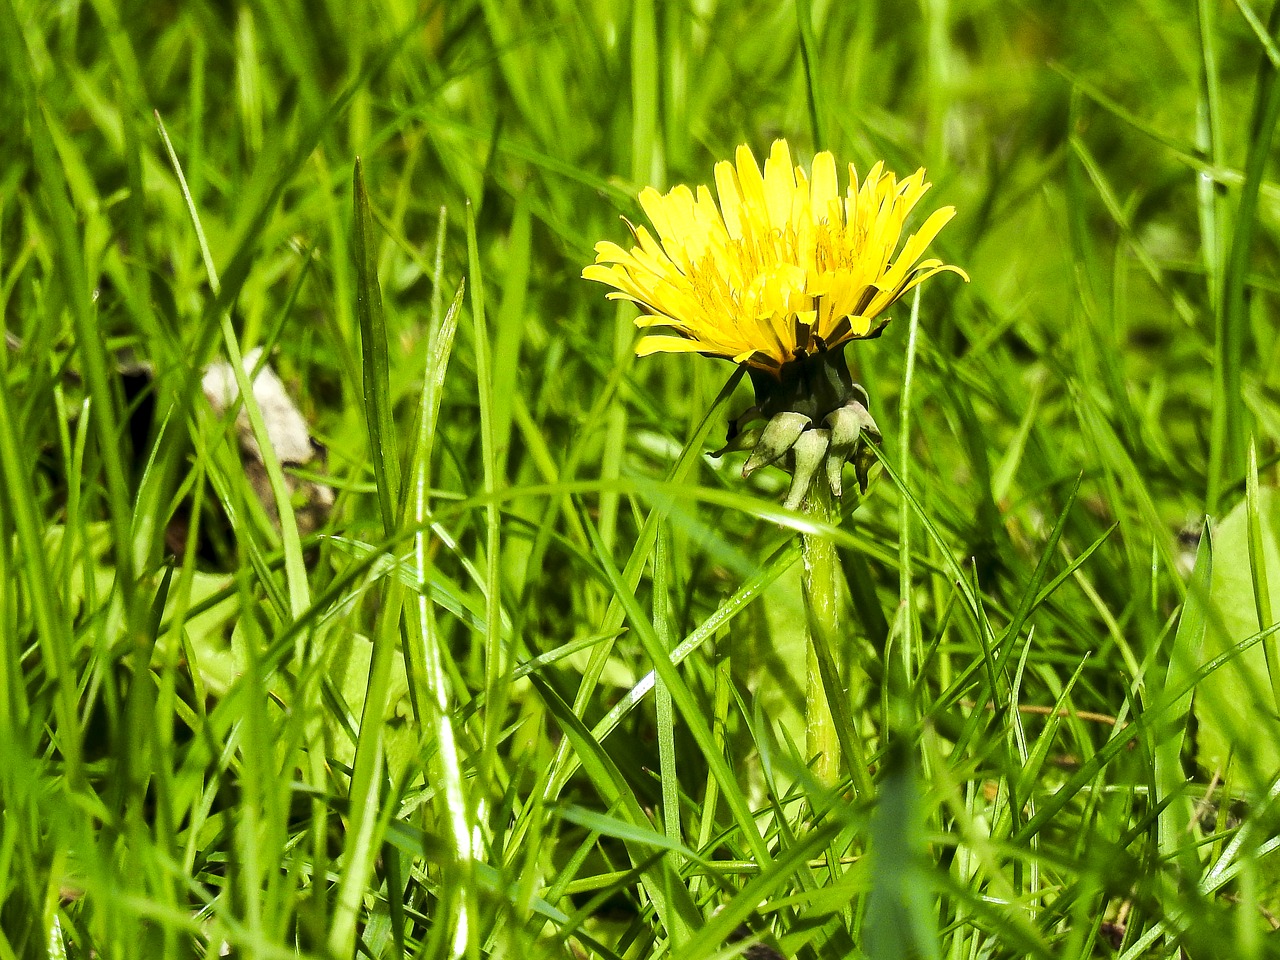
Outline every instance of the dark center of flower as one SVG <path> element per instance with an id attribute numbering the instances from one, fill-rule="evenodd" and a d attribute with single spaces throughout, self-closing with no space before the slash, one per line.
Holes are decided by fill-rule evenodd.
<path id="1" fill-rule="evenodd" d="M 841 349 L 820 349 L 815 353 L 786 362 L 774 373 L 752 367 L 749 371 L 760 415 L 767 420 L 779 413 L 789 411 L 803 414 L 815 423 L 821 423 L 827 415 L 855 400 L 865 404 L 868 399 L 862 387 L 854 383 Z"/>

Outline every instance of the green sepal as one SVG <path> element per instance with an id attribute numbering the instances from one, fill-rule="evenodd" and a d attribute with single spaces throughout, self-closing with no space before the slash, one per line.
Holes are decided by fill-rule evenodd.
<path id="1" fill-rule="evenodd" d="M 748 450 L 752 450 L 756 447 L 762 436 L 762 428 L 753 427 L 743 430 L 736 431 L 728 439 L 725 445 L 709 454 L 712 458 L 719 458 L 728 453 Z"/>
<path id="2" fill-rule="evenodd" d="M 806 429 L 812 422 L 811 418 L 805 414 L 792 411 L 784 411 L 774 415 L 769 421 L 743 469 L 743 476 L 747 477 L 757 469 L 781 459 L 803 435 Z"/>
<path id="3" fill-rule="evenodd" d="M 819 469 L 826 459 L 830 441 L 830 431 L 823 429 L 811 429 L 803 432 L 794 442 L 792 449 L 794 460 L 793 479 L 784 502 L 784 507 L 794 510 L 800 507 Z"/>

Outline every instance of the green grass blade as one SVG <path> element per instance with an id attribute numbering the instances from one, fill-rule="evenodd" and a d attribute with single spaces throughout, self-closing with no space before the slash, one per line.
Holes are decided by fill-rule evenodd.
<path id="1" fill-rule="evenodd" d="M 83 779 L 82 732 L 78 712 L 79 695 L 73 661 L 74 641 L 70 624 L 55 587 L 57 582 L 49 573 L 41 520 L 32 509 L 36 501 L 27 464 L 33 460 L 21 443 L 13 416 L 13 407 L 5 364 L 0 363 L 0 474 L 4 477 L 6 528 L 12 523 L 21 560 L 7 562 L 22 571 L 40 648 L 45 661 L 45 669 L 55 690 L 54 710 L 57 721 L 57 746 L 65 762 L 68 781 L 77 786 Z M 9 701 L 9 692 L 19 679 L 6 668 L 6 726 L 22 720 L 21 715 L 15 715 L 17 704 Z M 2 552 L 9 555 L 7 545 Z"/>
<path id="2" fill-rule="evenodd" d="M 676 754 L 674 709 L 670 693 L 659 678 L 655 687 L 655 699 L 659 757 L 659 774 L 662 792 L 662 818 L 665 834 L 670 841 L 679 844 L 684 840 L 680 812 L 680 788 Z M 668 651 L 674 645 L 669 607 L 672 572 L 670 568 L 667 538 L 660 530 L 655 547 L 653 577 L 653 623 L 661 643 Z M 673 949 L 678 949 L 682 944 L 673 941 Z M 679 867 L 678 858 L 674 864 Z"/>
<path id="3" fill-rule="evenodd" d="M 1154 772 L 1158 802 L 1162 807 L 1159 823 L 1159 845 L 1162 855 L 1172 860 L 1176 859 L 1193 874 L 1198 872 L 1198 859 L 1192 841 L 1194 802 L 1186 792 L 1186 776 L 1182 760 L 1191 708 L 1192 690 L 1186 688 L 1185 681 L 1194 666 L 1202 660 L 1202 650 L 1208 623 L 1209 591 L 1214 561 L 1210 528 L 1206 525 L 1199 544 L 1187 597 L 1169 655 L 1169 666 L 1162 684 L 1152 692 L 1156 696 L 1174 690 L 1185 690 L 1170 706 L 1154 746 Z"/>
<path id="4" fill-rule="evenodd" d="M 823 116 L 825 104 L 824 88 L 821 83 L 819 67 L 819 51 L 813 24 L 813 13 L 811 0 L 797 0 L 796 11 L 799 44 L 807 86 L 806 92 L 810 129 L 815 150 L 830 149 L 830 144 L 827 138 Z"/>
<path id="5" fill-rule="evenodd" d="M 353 177 L 354 256 L 356 275 L 357 310 L 360 334 L 365 414 L 370 454 L 384 530 L 388 535 L 395 529 L 396 517 L 394 506 L 399 502 L 400 480 L 400 464 L 389 384 L 388 338 L 378 277 L 374 230 L 361 162 L 356 160 Z"/>
<path id="6" fill-rule="evenodd" d="M 1280 119 L 1280 72 L 1264 55 L 1260 59 L 1250 122 L 1245 177 L 1236 211 L 1223 282 L 1223 303 L 1217 335 L 1218 351 L 1216 355 L 1225 423 L 1221 446 L 1210 454 L 1220 478 L 1233 478 L 1245 474 L 1245 447 L 1249 429 L 1243 390 L 1244 361 L 1248 340 L 1245 290 L 1257 226 L 1258 203 L 1277 123 Z M 1280 10 L 1273 7 L 1267 28 L 1274 41 L 1280 37 Z"/>
<path id="7" fill-rule="evenodd" d="M 474 207 L 467 205 L 467 240 L 476 369 L 476 396 L 479 410 L 483 491 L 489 499 L 485 510 L 484 567 L 483 587 L 486 615 L 486 631 L 483 642 L 485 671 L 484 690 L 488 708 L 485 719 L 485 756 L 480 775 L 482 779 L 488 776 L 497 744 L 509 691 L 509 675 L 513 665 L 511 652 L 502 635 L 501 553 L 502 549 L 501 521 L 498 503 L 492 496 L 502 488 L 494 421 L 494 395 L 497 390 L 510 390 L 509 385 L 495 383 L 491 372 L 490 343 L 485 310 L 485 288 L 476 236 Z"/>
<path id="8" fill-rule="evenodd" d="M 454 956 L 479 950 L 474 862 L 480 850 L 473 850 L 473 835 L 476 829 L 469 786 L 462 767 L 462 755 L 452 719 L 456 701 L 444 665 L 441 634 L 428 588 L 433 572 L 429 532 L 430 478 L 442 391 L 465 291 L 461 283 L 447 312 L 434 321 L 418 416 L 418 432 L 409 463 L 412 492 L 413 564 L 416 577 L 412 607 L 406 614 L 406 655 L 411 676 L 420 676 L 423 689 L 415 698 L 420 722 L 429 723 L 434 729 L 436 740 L 435 768 L 442 788 L 439 793 L 440 819 L 448 823 L 452 857 L 457 865 L 456 902 L 448 904 L 452 917 Z"/>
<path id="9" fill-rule="evenodd" d="M 1256 445 L 1251 437 L 1248 450 L 1248 467 L 1246 479 L 1246 500 L 1249 558 L 1251 576 L 1259 630 L 1269 627 L 1274 623 L 1261 517 L 1261 496 L 1259 487 Z M 1273 637 L 1263 643 L 1265 657 L 1271 682 L 1273 705 L 1280 711 L 1280 646 Z"/>
<path id="10" fill-rule="evenodd" d="M 126 627 L 133 633 L 143 612 L 138 606 L 132 530 L 132 506 L 122 454 L 120 420 L 104 333 L 92 303 L 92 283 L 85 260 L 78 218 L 73 207 L 62 162 L 55 149 L 46 110 L 35 91 L 33 78 L 38 75 L 11 0 L 6 0 L 0 11 L 0 48 L 6 49 L 9 69 L 23 102 L 40 194 L 50 213 L 50 226 L 63 294 L 72 320 L 86 384 L 93 400 L 98 452 L 102 462 L 114 542 L 115 561 L 120 574 L 116 582 L 123 601 Z"/>
<path id="11" fill-rule="evenodd" d="M 625 815 L 630 827 L 640 829 L 645 837 L 652 835 L 648 820 L 621 771 L 572 710 L 548 684 L 535 674 L 528 678 L 574 747 L 575 754 L 607 807 Z M 645 888 L 668 934 L 682 941 L 689 940 L 689 933 L 701 923 L 701 916 L 679 876 L 667 876 L 674 869 L 665 856 L 652 862 L 643 850 L 635 850 L 631 859 L 637 866 L 648 861 L 652 864 L 644 877 Z M 629 848 L 635 841 L 627 841 Z"/>
<path id="12" fill-rule="evenodd" d="M 868 900 L 865 924 L 869 955 L 874 960 L 889 960 L 909 956 L 929 960 L 940 960 L 941 955 L 928 868 L 922 790 L 908 754 L 901 747 L 891 751 L 870 826 L 871 883 L 872 891 Z"/>
<path id="13" fill-rule="evenodd" d="M 723 755 L 716 752 L 710 728 L 691 691 L 670 659 L 651 623 L 639 607 L 622 571 L 618 570 L 606 553 L 597 531 L 588 526 L 598 560 L 603 568 L 628 619 L 644 647 L 658 677 L 663 680 L 679 713 L 708 765 L 716 777 L 723 795 L 732 812 L 745 841 L 762 866 L 772 859 L 751 813 L 741 787 Z"/>

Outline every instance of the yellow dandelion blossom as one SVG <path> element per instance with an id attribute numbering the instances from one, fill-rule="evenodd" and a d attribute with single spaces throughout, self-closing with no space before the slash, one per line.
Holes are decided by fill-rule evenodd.
<path id="1" fill-rule="evenodd" d="M 793 164 L 786 140 L 776 140 L 762 173 L 749 147 L 738 147 L 735 163 L 721 162 L 715 167 L 716 202 L 707 186 L 677 186 L 665 195 L 648 187 L 638 197 L 657 235 L 642 226 L 631 226 L 638 245 L 629 251 L 607 240 L 596 245 L 596 261 L 582 272 L 583 277 L 615 288 L 608 297 L 635 301 L 644 311 L 635 323 L 642 327 L 667 327 L 670 333 L 649 334 L 639 341 L 636 353 L 697 352 L 729 359 L 778 376 L 783 365 L 878 334 L 888 319 L 877 319 L 898 298 L 936 273 L 948 270 L 968 279 L 965 271 L 936 259 L 920 259 L 928 245 L 955 213 L 949 205 L 932 213 L 896 254 L 904 222 L 929 187 L 922 169 L 901 181 L 877 163 L 860 183 L 852 164 L 847 191 L 841 196 L 833 154 L 818 152 L 809 172 Z"/>

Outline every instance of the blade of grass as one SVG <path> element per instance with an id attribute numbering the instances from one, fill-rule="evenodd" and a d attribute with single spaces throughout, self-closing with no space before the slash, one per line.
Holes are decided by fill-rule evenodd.
<path id="1" fill-rule="evenodd" d="M 685 480 L 702 453 L 702 446 L 717 416 L 744 375 L 744 369 L 739 367 L 730 377 L 685 445 L 677 461 L 668 473 L 668 481 L 678 484 Z M 667 513 L 666 507 L 652 509 L 645 521 L 623 574 L 633 591 L 637 586 L 652 549 L 658 526 Z M 556 798 L 577 768 L 577 762 L 568 748 L 561 748 L 549 768 L 545 781 L 541 786 L 543 799 L 549 802 Z M 625 608 L 616 594 L 611 600 L 599 633 L 607 635 L 616 635 L 626 617 Z M 575 707 L 586 703 L 590 696 L 592 685 L 585 680 L 575 699 Z"/>
<path id="2" fill-rule="evenodd" d="M 476 921 L 478 906 L 473 867 L 478 851 L 471 848 L 475 826 L 467 782 L 462 769 L 461 752 L 453 725 L 453 697 L 443 662 L 442 641 L 429 591 L 432 566 L 429 531 L 430 488 L 432 457 L 445 378 L 464 295 L 464 284 L 460 284 L 450 307 L 433 327 L 418 415 L 418 431 L 410 461 L 412 494 L 413 562 L 417 579 L 413 604 L 406 617 L 406 641 L 413 675 L 420 672 L 425 689 L 421 698 L 428 704 L 419 717 L 435 726 L 437 775 L 442 788 L 439 793 L 439 817 L 448 823 L 458 878 L 452 892 L 457 895 L 456 903 L 445 903 L 452 913 L 453 949 L 455 957 L 478 950 Z"/>
<path id="3" fill-rule="evenodd" d="M 1197 23 L 1201 65 L 1201 74 L 1198 90 L 1196 145 L 1202 155 L 1208 157 L 1214 168 L 1224 168 L 1227 155 L 1224 147 L 1220 75 L 1216 49 L 1217 25 L 1214 5 L 1206 0 L 1197 0 Z M 1209 300 L 1216 314 L 1220 313 L 1223 302 L 1224 276 L 1226 254 L 1223 225 L 1228 222 L 1225 200 L 1210 176 L 1197 177 L 1197 210 L 1200 226 Z M 1221 322 L 1221 316 L 1215 316 L 1215 325 Z"/>
<path id="4" fill-rule="evenodd" d="M 378 500 L 385 534 L 390 535 L 396 526 L 395 504 L 400 500 L 400 465 L 389 385 L 388 338 L 377 271 L 377 252 L 361 160 L 357 157 L 353 175 L 354 231 L 354 256 L 356 273 L 356 309 L 360 334 L 365 416 Z"/>
<path id="5" fill-rule="evenodd" d="M 83 782 L 83 733 L 78 714 L 79 695 L 73 661 L 74 640 L 71 625 L 56 589 L 58 583 L 48 569 L 41 521 L 34 509 L 37 500 L 31 484 L 29 465 L 33 460 L 20 441 L 12 414 L 13 408 L 6 365 L 0 361 L 0 474 L 4 479 L 5 502 L 14 528 L 21 561 L 14 567 L 22 572 L 46 672 L 55 692 L 54 710 L 57 721 L 56 742 L 64 760 L 68 781 L 75 787 Z M 10 715 L 14 707 L 8 704 L 9 692 L 19 685 L 19 677 L 7 677 L 5 714 Z M 11 663 L 21 665 L 19 655 Z M 9 554 L 7 545 L 1 552 Z M 15 722 L 19 717 L 7 716 Z"/>
<path id="6" fill-rule="evenodd" d="M 913 723 L 904 713 L 912 706 L 904 700 L 914 682 L 919 656 L 918 616 L 913 579 L 912 519 L 906 500 L 899 503 L 898 531 L 899 543 L 899 604 L 895 633 L 901 646 L 900 672 L 891 667 L 886 671 L 890 681 L 891 714 L 887 719 L 886 733 L 893 728 L 904 733 Z M 902 389 L 899 406 L 899 455 L 901 478 L 904 485 L 911 483 L 912 455 L 911 405 L 919 329 L 919 310 L 921 289 L 917 286 L 909 316 L 908 339 Z"/>
<path id="7" fill-rule="evenodd" d="M 1219 441 L 1211 451 L 1210 512 L 1215 510 L 1219 486 L 1226 478 L 1240 476 L 1245 472 L 1245 445 L 1248 432 L 1248 415 L 1243 396 L 1243 373 L 1247 336 L 1246 287 L 1257 222 L 1259 194 L 1266 175 L 1275 129 L 1280 117 L 1280 70 L 1272 65 L 1264 52 L 1259 61 L 1249 132 L 1244 181 L 1235 215 L 1223 281 L 1222 302 L 1215 344 L 1215 412 L 1222 410 L 1223 428 L 1212 437 Z M 1268 23 L 1268 32 L 1274 40 L 1280 39 L 1280 7 L 1273 7 Z"/>
<path id="8" fill-rule="evenodd" d="M 33 82 L 39 73 L 32 61 L 12 0 L 5 0 L 0 10 L 0 44 L 23 103 L 39 190 L 49 211 L 57 266 L 84 370 L 83 376 L 93 401 L 98 450 L 104 471 L 115 561 L 118 571 L 115 583 L 123 604 L 124 626 L 130 636 L 141 630 L 145 612 L 138 602 L 131 501 L 122 455 L 120 421 L 106 350 L 106 338 L 91 300 L 91 281 L 86 267 L 78 217 L 71 201 L 63 166 L 53 144 L 49 122 Z M 146 664 L 135 664 L 140 673 Z"/>
<path id="9" fill-rule="evenodd" d="M 929 960 L 940 960 L 939 939 L 926 858 L 925 817 L 919 781 L 905 747 L 891 748 L 870 828 L 871 887 L 864 927 L 870 960 L 889 960 L 909 956 Z"/>
<path id="10" fill-rule="evenodd" d="M 278 455 L 272 442 L 250 380 L 229 315 L 224 313 L 219 320 L 233 375 L 237 384 L 238 398 L 227 413 L 232 421 L 241 404 L 246 413 L 266 471 L 276 508 L 285 556 L 285 569 L 290 614 L 296 619 L 310 607 L 310 591 L 298 527 L 291 496 Z M 155 116 L 186 203 L 188 215 L 201 247 L 210 286 L 216 296 L 219 290 L 219 279 L 205 239 L 203 227 L 178 159 L 157 112 Z"/>
<path id="11" fill-rule="evenodd" d="M 762 868 L 771 861 L 772 857 L 751 814 L 741 786 L 726 762 L 725 755 L 715 752 L 715 741 L 693 694 L 670 659 L 648 618 L 644 615 L 624 574 L 613 562 L 593 525 L 588 525 L 587 530 L 597 554 L 597 558 L 605 572 L 625 613 L 653 666 L 657 676 L 664 681 L 679 712 L 709 767 L 713 772 L 746 842 Z"/>
<path id="12" fill-rule="evenodd" d="M 517 202 L 508 239 L 507 255 L 503 271 L 501 304 L 497 313 L 495 346 L 492 361 L 492 380 L 497 387 L 492 396 L 492 412 L 495 455 L 499 476 L 505 478 L 508 454 L 510 448 L 514 405 L 519 397 L 521 350 L 531 307 L 528 297 L 532 251 L 532 223 L 528 205 L 521 196 Z"/>
<path id="13" fill-rule="evenodd" d="M 1257 455 L 1255 442 L 1251 437 L 1248 449 L 1248 471 L 1246 479 L 1246 497 L 1249 561 L 1259 630 L 1265 629 L 1274 623 L 1261 519 L 1261 497 L 1259 489 Z M 1265 641 L 1263 647 L 1268 671 L 1270 678 L 1274 709 L 1280 710 L 1280 645 L 1273 636 Z"/>
<path id="14" fill-rule="evenodd" d="M 403 589 L 395 579 L 389 579 L 380 606 L 349 790 L 351 814 L 328 940 L 329 950 L 342 957 L 352 952 L 366 888 L 382 844 L 380 824 L 385 776 L 385 712 L 395 651 L 399 648 Z M 390 536 L 396 531 L 400 489 L 400 464 L 391 405 L 387 350 L 387 334 L 377 270 L 372 221 L 361 162 L 357 159 L 353 175 L 354 255 L 357 279 L 356 290 L 363 365 L 363 394 L 366 427 L 384 533 Z"/>
<path id="15" fill-rule="evenodd" d="M 1010 840 L 1016 843 L 1045 828 L 1056 814 L 1074 798 L 1110 762 L 1138 736 L 1160 730 L 1170 715 L 1177 715 L 1181 700 L 1191 695 L 1200 681 L 1269 637 L 1280 632 L 1280 624 L 1237 643 L 1181 679 L 1177 687 L 1165 690 L 1135 721 L 1115 731 L 1114 735 L 1057 790 L 1043 802 L 1042 806 Z"/>
<path id="16" fill-rule="evenodd" d="M 683 844 L 683 838 L 680 813 L 680 784 L 676 756 L 674 710 L 670 693 L 659 678 L 655 688 L 655 699 L 659 756 L 659 774 L 662 793 L 662 818 L 665 835 L 672 843 Z M 660 641 L 668 651 L 674 645 L 670 615 L 670 585 L 669 533 L 660 529 L 655 546 L 653 573 L 653 622 Z M 678 870 L 682 859 L 678 855 L 672 860 Z M 673 940 L 672 951 L 681 949 L 682 944 Z"/>
<path id="17" fill-rule="evenodd" d="M 349 788 L 350 812 L 327 941 L 330 952 L 335 956 L 348 956 L 353 953 L 358 921 L 364 909 L 364 898 L 380 852 L 386 827 L 383 817 L 386 755 L 384 713 L 388 699 L 392 661 L 400 642 L 400 622 L 404 590 L 394 581 L 388 581 L 379 614 Z"/>
<path id="18" fill-rule="evenodd" d="M 616 764 L 562 698 L 535 673 L 528 679 L 575 748 L 574 753 L 608 808 L 624 815 L 629 825 L 650 835 L 652 828 L 631 787 Z M 701 915 L 682 880 L 675 873 L 674 866 L 666 856 L 652 860 L 643 849 L 631 850 L 635 843 L 623 837 L 635 865 L 651 862 L 652 866 L 644 875 L 644 886 L 668 935 L 685 942 L 702 921 Z"/>
<path id="19" fill-rule="evenodd" d="M 490 355 L 490 342 L 485 313 L 485 291 L 476 231 L 474 207 L 467 205 L 467 244 L 476 369 L 476 395 L 479 409 L 483 486 L 486 497 L 484 555 L 485 564 L 484 585 L 486 628 L 483 644 L 484 690 L 487 706 L 485 717 L 483 757 L 478 775 L 483 783 L 490 776 L 506 711 L 513 660 L 511 649 L 502 636 L 501 551 L 501 519 L 498 500 L 494 496 L 502 487 L 496 442 L 494 416 L 494 394 L 496 389 L 510 390 L 510 386 L 493 382 Z"/>
<path id="20" fill-rule="evenodd" d="M 826 135 L 823 117 L 825 103 L 824 92 L 819 73 L 819 51 L 813 24 L 813 13 L 811 0 L 796 0 L 796 11 L 799 42 L 806 82 L 806 100 L 808 108 L 810 128 L 815 150 L 829 149 L 830 145 Z"/>
<path id="21" fill-rule="evenodd" d="M 658 135 L 659 91 L 659 76 L 658 35 L 654 0 L 635 0 L 632 10 L 630 55 L 631 65 L 631 103 L 632 109 L 631 142 L 632 159 L 631 172 L 633 182 L 660 186 L 663 180 L 662 159 Z M 626 343 L 621 345 L 624 350 L 630 344 L 631 336 L 627 330 Z"/>
<path id="22" fill-rule="evenodd" d="M 1212 535 L 1207 523 L 1200 539 L 1186 601 L 1172 642 L 1167 672 L 1162 684 L 1151 692 L 1154 698 L 1169 690 L 1186 690 L 1171 705 L 1159 730 L 1154 733 L 1153 766 L 1157 803 L 1161 804 L 1162 810 L 1158 823 L 1158 845 L 1162 856 L 1181 865 L 1187 876 L 1197 876 L 1201 871 L 1191 831 L 1195 822 L 1194 801 L 1187 794 L 1187 776 L 1183 766 L 1182 755 L 1188 729 L 1193 689 L 1185 689 L 1185 679 L 1200 661 L 1208 623 L 1207 610 L 1213 563 Z"/>
<path id="23" fill-rule="evenodd" d="M 779 853 L 778 857 L 766 864 L 760 864 L 760 873 L 752 879 L 700 929 L 695 937 L 685 944 L 685 956 L 694 957 L 725 956 L 714 952 L 747 920 L 759 910 L 761 904 L 768 902 L 771 894 L 799 872 L 807 868 L 809 860 L 820 852 L 838 834 L 842 824 L 837 820 L 827 820 Z M 734 951 L 745 956 L 749 946 Z"/>

